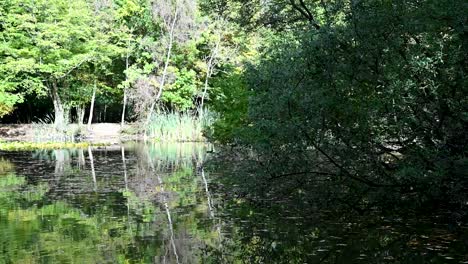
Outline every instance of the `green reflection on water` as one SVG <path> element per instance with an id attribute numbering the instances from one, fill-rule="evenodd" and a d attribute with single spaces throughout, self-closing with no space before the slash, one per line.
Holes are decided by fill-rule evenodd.
<path id="1" fill-rule="evenodd" d="M 121 253 L 131 240 L 129 233 L 124 232 L 112 237 L 109 230 L 122 228 L 125 224 L 125 218 L 115 219 L 111 221 L 102 221 L 107 212 L 101 211 L 92 216 L 86 216 L 79 210 L 62 201 L 55 201 L 44 205 L 48 188 L 46 184 L 40 184 L 36 186 L 28 186 L 24 178 L 11 174 L 0 176 L 0 186 L 2 186 L 0 193 L 0 252 L 0 263 L 34 263 L 38 262 L 47 263 L 99 263 L 108 262 L 112 259 L 119 260 L 125 260 L 125 256 Z"/>
<path id="2" fill-rule="evenodd" d="M 198 217 L 204 217 L 203 195 L 199 196 L 197 179 L 194 175 L 194 166 L 203 160 L 204 146 L 194 145 L 170 145 L 147 146 L 130 144 L 120 149 L 105 148 L 85 150 L 70 150 L 36 151 L 30 157 L 18 156 L 9 156 L 16 161 L 22 161 L 15 167 L 30 166 L 32 171 L 47 163 L 53 164 L 48 170 L 39 170 L 46 175 L 35 177 L 33 172 L 28 177 L 16 175 L 13 169 L 15 165 L 4 159 L 0 160 L 1 175 L 0 179 L 0 253 L 0 263 L 150 263 L 162 261 L 169 263 L 189 263 L 197 258 L 196 248 L 198 243 L 208 237 L 197 225 Z M 35 165 L 25 161 L 32 156 L 36 161 Z M 178 207 L 177 213 L 171 212 Z M 199 210 L 191 210 L 200 206 Z M 158 178 L 164 179 L 161 183 Z"/>
<path id="3" fill-rule="evenodd" d="M 203 164 L 207 159 L 205 145 L 187 144 L 165 144 L 146 145 L 138 143 L 129 143 L 124 145 L 85 149 L 49 150 L 30 152 L 2 153 L 0 164 L 0 263 L 320 263 L 463 263 L 466 259 L 466 229 L 458 229 L 457 233 L 447 231 L 446 226 L 436 225 L 433 218 L 422 218 L 410 223 L 371 216 L 357 220 L 347 218 L 342 215 L 321 217 L 319 210 L 313 215 L 292 211 L 291 204 L 266 202 L 252 203 L 230 193 L 230 186 L 217 183 L 219 175 L 210 174 L 203 169 Z"/>

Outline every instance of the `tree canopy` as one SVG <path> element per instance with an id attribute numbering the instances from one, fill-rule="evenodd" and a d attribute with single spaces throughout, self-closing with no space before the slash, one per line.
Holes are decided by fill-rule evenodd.
<path id="1" fill-rule="evenodd" d="M 213 134 L 218 140 L 249 149 L 251 166 L 232 164 L 234 172 L 233 176 L 245 185 L 245 176 L 253 181 L 252 192 L 270 195 L 288 192 L 305 194 L 304 200 L 313 196 L 304 190 L 310 187 L 330 188 L 329 180 L 342 190 L 340 195 L 334 191 L 336 200 L 347 201 L 354 208 L 370 208 L 380 201 L 406 201 L 418 205 L 432 200 L 457 203 L 465 199 L 467 181 L 462 172 L 466 170 L 468 107 L 466 74 L 467 66 L 467 19 L 463 1 L 268 1 L 267 5 L 252 0 L 246 6 L 240 1 L 205 1 L 206 9 L 222 8 L 215 14 L 221 13 L 231 22 L 243 26 L 248 33 L 261 39 L 256 58 L 245 64 L 245 69 L 237 79 L 236 90 L 226 81 L 220 87 L 231 100 L 214 108 L 221 112 L 221 118 L 215 123 Z M 409 199 L 417 194 L 418 200 Z M 390 188 L 394 191 L 381 191 Z"/>
<path id="2" fill-rule="evenodd" d="M 202 92 L 207 78 L 207 59 L 211 53 L 210 35 L 214 35 L 213 26 L 215 21 L 200 13 L 194 1 L 171 1 L 124 0 L 120 1 L 92 0 L 66 1 L 55 0 L 51 1 L 2 1 L 0 5 L 0 26 L 1 45 L 0 88 L 1 116 L 8 115 L 16 109 L 20 116 L 24 111 L 25 105 L 42 101 L 51 106 L 50 111 L 55 113 L 55 123 L 66 123 L 74 119 L 83 122 L 84 111 L 93 112 L 94 100 L 98 107 L 124 104 L 123 112 L 129 112 L 129 116 L 123 115 L 123 119 L 133 120 L 146 117 L 147 113 L 156 107 L 180 112 L 197 109 Z M 72 108 L 83 115 L 78 118 L 70 118 Z M 39 119 L 48 113 L 36 113 Z"/>

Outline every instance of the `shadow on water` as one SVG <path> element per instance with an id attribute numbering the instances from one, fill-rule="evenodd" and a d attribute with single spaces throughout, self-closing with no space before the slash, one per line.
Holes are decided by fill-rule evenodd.
<path id="1" fill-rule="evenodd" d="M 218 181 L 220 174 L 207 172 L 203 165 L 208 158 L 205 144 L 161 144 L 147 145 L 131 142 L 120 146 L 46 151 L 0 153 L 0 263 L 468 263 L 466 227 L 462 225 L 452 230 L 439 219 L 445 216 L 435 215 L 406 221 L 397 215 L 385 218 L 371 215 L 357 219 L 346 214 L 331 214 L 324 210 L 308 213 L 292 210 L 280 200 L 269 203 L 252 203 L 231 193 L 231 187 Z"/>

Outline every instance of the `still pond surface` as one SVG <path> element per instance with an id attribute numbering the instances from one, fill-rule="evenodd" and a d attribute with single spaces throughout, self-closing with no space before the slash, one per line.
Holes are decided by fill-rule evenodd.
<path id="1" fill-rule="evenodd" d="M 458 225 L 454 230 L 437 219 L 445 216 L 420 217 L 411 222 L 403 221 L 398 216 L 366 221 L 354 221 L 341 217 L 323 219 L 314 215 L 301 215 L 275 210 L 270 205 L 255 206 L 228 194 L 230 188 L 219 183 L 220 172 L 208 172 L 203 165 L 210 157 L 204 144 L 155 144 L 127 143 L 123 145 L 96 148 L 15 152 L 0 152 L 0 263 L 468 263 L 466 227 Z"/>

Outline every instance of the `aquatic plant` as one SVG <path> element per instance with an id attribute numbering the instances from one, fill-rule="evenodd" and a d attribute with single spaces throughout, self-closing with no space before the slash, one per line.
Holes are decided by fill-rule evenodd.
<path id="1" fill-rule="evenodd" d="M 154 115 L 147 129 L 147 136 L 156 140 L 176 142 L 204 142 L 206 139 L 203 134 L 204 128 L 209 126 L 213 123 L 214 115 L 207 111 L 200 117 L 188 112 L 181 113 L 171 112 L 164 112 Z"/>
<path id="2" fill-rule="evenodd" d="M 24 151 L 42 149 L 53 149 L 76 148 L 84 148 L 90 146 L 104 146 L 108 144 L 101 143 L 79 142 L 80 143 L 66 142 L 46 142 L 42 143 L 34 142 L 20 142 L 14 141 L 16 142 L 0 142 L 0 150 L 7 151 L 16 151 L 20 150 Z"/>

